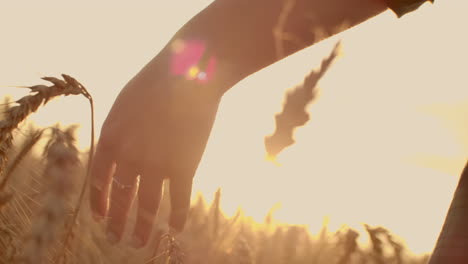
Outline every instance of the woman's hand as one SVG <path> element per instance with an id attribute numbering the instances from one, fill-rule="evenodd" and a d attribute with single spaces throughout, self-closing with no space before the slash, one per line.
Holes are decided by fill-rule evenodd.
<path id="1" fill-rule="evenodd" d="M 144 68 L 121 92 L 114 104 L 103 126 L 94 159 L 92 163 L 91 207 L 95 217 L 107 219 L 107 236 L 112 243 L 121 239 L 133 200 L 137 196 L 137 219 L 133 234 L 133 243 L 135 247 L 141 247 L 147 243 L 158 209 L 161 197 L 163 180 L 168 177 L 170 184 L 170 193 L 171 207 L 170 226 L 177 230 L 182 230 L 189 209 L 193 177 L 204 150 L 218 107 L 220 96 L 212 87 L 195 76 L 183 75 L 173 72 L 174 65 L 171 66 L 171 56 L 178 56 L 169 51 L 157 57 Z M 207 78 L 206 74 L 198 76 Z"/>
<path id="2" fill-rule="evenodd" d="M 163 178 L 170 178 L 171 213 L 170 226 L 178 230 L 183 228 L 190 203 L 192 179 L 202 155 L 213 123 L 221 96 L 236 83 L 255 72 L 297 51 L 364 21 L 386 10 L 385 0 L 298 0 L 287 2 L 295 4 L 289 9 L 285 9 L 285 0 L 217 0 L 184 25 L 159 55 L 144 68 L 121 92 L 103 126 L 92 168 L 91 207 L 96 217 L 108 217 L 107 230 L 111 241 L 119 241 L 122 235 L 129 210 L 136 194 L 138 198 L 138 214 L 134 234 L 134 246 L 142 246 L 147 242 L 160 201 Z M 283 38 L 285 34 L 294 38 Z M 284 23 L 278 23 L 281 16 Z"/>

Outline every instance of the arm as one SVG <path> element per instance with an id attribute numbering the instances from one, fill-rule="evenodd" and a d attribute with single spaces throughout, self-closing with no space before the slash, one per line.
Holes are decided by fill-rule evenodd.
<path id="1" fill-rule="evenodd" d="M 133 233 L 133 246 L 140 247 L 147 243 L 156 217 L 161 197 L 163 180 L 168 178 L 170 182 L 171 213 L 169 224 L 173 229 L 183 230 L 189 208 L 193 177 L 205 148 L 221 97 L 228 89 L 247 76 L 295 52 L 362 22 L 386 10 L 385 0 L 217 0 L 181 28 L 163 50 L 139 72 L 122 90 L 115 102 L 103 126 L 92 165 L 90 196 L 91 208 L 96 218 L 107 218 L 107 230 L 110 242 L 117 242 L 121 239 L 132 203 L 138 197 L 136 224 Z M 283 13 L 285 3 L 292 4 L 288 13 Z M 284 39 L 277 39 L 282 31 Z M 278 28 L 278 20 L 283 21 Z"/>
<path id="2" fill-rule="evenodd" d="M 216 59 L 217 63 L 216 72 L 211 83 L 219 87 L 222 94 L 242 79 L 283 58 L 328 37 L 336 34 L 360 23 L 386 10 L 385 0 L 257 0 L 217 0 L 196 16 L 180 29 L 162 52 L 161 55 L 170 58 L 172 52 L 171 48 L 174 42 L 196 40 L 202 42 L 206 48 L 206 52 Z M 278 28 L 278 21 L 283 14 L 285 19 L 282 28 Z M 157 58 L 149 64 L 160 64 L 161 60 Z M 281 41 L 281 30 L 284 35 Z M 285 10 L 288 6 L 292 9 Z"/>

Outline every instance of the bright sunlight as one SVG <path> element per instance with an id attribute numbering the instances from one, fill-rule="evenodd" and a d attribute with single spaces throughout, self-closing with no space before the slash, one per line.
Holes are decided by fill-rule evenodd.
<path id="1" fill-rule="evenodd" d="M 273 215 L 277 221 L 292 224 L 309 225 L 311 232 L 318 232 L 325 217 L 329 217 L 331 231 L 345 224 L 363 231 L 362 223 L 384 226 L 402 238 L 414 253 L 429 253 L 433 248 L 442 225 L 460 174 L 468 156 L 468 84 L 466 73 L 468 39 L 466 35 L 468 1 L 437 1 L 434 5 L 426 4 L 417 12 L 398 19 L 389 11 L 359 26 L 313 46 L 247 78 L 227 93 L 223 99 L 208 145 L 196 175 L 193 196 L 199 192 L 210 198 L 219 187 L 223 190 L 221 209 L 231 217 L 239 206 L 257 221 L 261 222 L 272 207 L 280 205 Z M 25 92 L 11 86 L 34 85 L 40 77 L 71 73 L 81 81 L 95 98 L 97 124 L 100 128 L 118 92 L 165 44 L 175 31 L 210 2 L 201 0 L 184 1 L 110 2 L 83 1 L 70 3 L 49 0 L 36 3 L 11 2 L 0 9 L 0 31 L 3 35 L 0 53 L 1 85 L 5 93 L 17 98 Z M 311 120 L 295 131 L 295 144 L 286 149 L 275 159 L 267 158 L 263 139 L 274 131 L 274 115 L 281 111 L 285 92 L 303 81 L 304 76 L 319 65 L 340 39 L 343 45 L 343 56 L 336 60 L 319 84 L 318 96 L 308 108 Z M 88 111 L 65 111 L 61 109 L 85 109 L 86 104 L 83 98 L 68 98 L 63 100 L 53 101 L 31 119 L 41 126 L 49 126 L 60 120 L 64 124 L 80 123 L 79 144 L 82 149 L 89 146 Z M 204 80 L 210 77 L 210 71 L 184 64 L 174 58 L 174 74 L 185 74 L 187 78 Z M 201 49 L 197 43 L 192 43 L 194 49 Z"/>

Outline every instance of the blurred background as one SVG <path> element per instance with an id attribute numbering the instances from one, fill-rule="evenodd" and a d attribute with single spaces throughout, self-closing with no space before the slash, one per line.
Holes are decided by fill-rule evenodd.
<path id="1" fill-rule="evenodd" d="M 330 229 L 336 229 L 343 223 L 362 231 L 361 223 L 384 226 L 403 238 L 414 253 L 431 252 L 441 227 L 460 173 L 468 157 L 468 83 L 466 72 L 468 38 L 466 33 L 468 1 L 452 0 L 426 4 L 419 10 L 398 20 L 390 10 L 363 24 L 296 54 L 244 80 L 228 93 L 223 100 L 214 129 L 196 176 L 194 194 L 201 192 L 210 198 L 219 186 L 223 191 L 222 209 L 231 216 L 239 205 L 250 215 L 260 222 L 272 206 L 279 206 L 274 217 L 285 223 L 309 225 L 312 232 L 318 231 L 325 215 L 330 218 Z M 74 76 L 88 88 L 95 98 L 97 123 L 99 129 L 120 89 L 160 50 L 180 26 L 211 2 L 206 0 L 136 1 L 89 1 L 71 2 L 46 0 L 42 1 L 0 1 L 0 85 L 3 94 L 17 98 L 26 94 L 25 90 L 11 87 L 38 84 L 41 76 L 59 76 L 62 72 Z M 295 85 L 327 55 L 338 40 L 343 40 L 343 55 L 320 82 L 320 96 L 310 108 L 312 121 L 296 131 L 297 144 L 284 151 L 278 158 L 279 166 L 266 161 L 263 139 L 274 131 L 274 115 L 281 110 L 284 93 Z M 48 126 L 60 121 L 64 124 L 80 123 L 80 145 L 84 150 L 89 144 L 89 112 L 87 102 L 81 97 L 52 101 L 31 118 L 40 126 Z"/>

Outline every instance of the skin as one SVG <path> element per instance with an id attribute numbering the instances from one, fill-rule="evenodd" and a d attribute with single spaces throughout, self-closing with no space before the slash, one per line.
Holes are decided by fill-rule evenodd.
<path id="1" fill-rule="evenodd" d="M 116 243 L 121 239 L 130 209 L 136 197 L 137 220 L 133 233 L 133 247 L 143 247 L 148 241 L 160 202 L 163 179 L 170 178 L 171 215 L 168 223 L 174 230 L 181 231 L 185 223 L 190 203 L 192 180 L 203 153 L 223 94 L 239 81 L 286 56 L 369 19 L 386 10 L 387 6 L 383 0 L 296 0 L 283 28 L 293 38 L 277 42 L 273 33 L 284 6 L 284 0 L 217 0 L 183 26 L 174 36 L 163 50 L 138 73 L 122 90 L 103 125 L 92 166 L 92 182 L 90 191 L 91 209 L 96 219 L 106 219 L 109 242 Z M 189 45 L 195 41 L 204 47 L 207 58 L 216 58 L 215 70 L 203 81 L 192 79 L 174 72 L 170 67 L 181 43 Z M 199 66 L 202 70 L 207 68 L 207 60 L 202 59 Z"/>
<path id="2" fill-rule="evenodd" d="M 467 248 L 468 242 L 468 163 L 467 163 L 462 173 L 450 207 L 446 217 L 445 222 L 430 261 L 429 264 L 451 263 L 458 264 L 468 263 L 468 252 Z"/>

